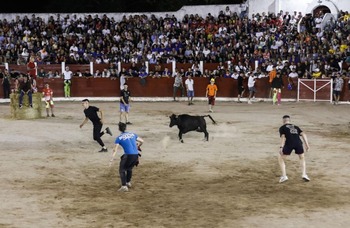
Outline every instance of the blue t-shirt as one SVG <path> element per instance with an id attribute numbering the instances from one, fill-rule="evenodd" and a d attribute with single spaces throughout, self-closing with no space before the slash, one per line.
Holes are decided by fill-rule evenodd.
<path id="1" fill-rule="evenodd" d="M 123 147 L 125 155 L 126 154 L 138 154 L 137 143 L 136 145 L 136 140 L 138 137 L 136 134 L 128 132 L 125 132 L 116 138 L 115 143 L 120 145 Z"/>

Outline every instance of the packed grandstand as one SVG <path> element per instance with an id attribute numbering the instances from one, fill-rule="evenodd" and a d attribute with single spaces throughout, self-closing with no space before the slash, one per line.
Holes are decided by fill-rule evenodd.
<path id="1" fill-rule="evenodd" d="M 324 16 L 322 12 L 317 15 L 303 15 L 299 12 L 281 12 L 277 14 L 254 14 L 249 16 L 236 12 L 232 12 L 228 6 L 215 17 L 209 13 L 204 17 L 194 14 L 186 15 L 182 18 L 177 18 L 173 15 L 168 14 L 164 17 L 158 17 L 144 14 L 125 16 L 119 21 L 104 15 L 88 15 L 83 18 L 73 14 L 64 16 L 58 14 L 45 19 L 34 15 L 19 17 L 10 21 L 4 19 L 0 21 L 0 64 L 6 63 L 11 64 L 26 65 L 30 57 L 34 57 L 39 69 L 41 64 L 86 64 L 90 63 L 110 65 L 108 76 L 120 74 L 116 71 L 118 62 L 125 63 L 135 63 L 134 68 L 130 71 L 135 77 L 147 70 L 142 67 L 146 61 L 150 64 L 161 64 L 174 62 L 183 63 L 190 63 L 196 66 L 199 62 L 225 64 L 222 68 L 208 72 L 197 70 L 197 76 L 208 74 L 225 77 L 230 77 L 234 74 L 256 70 L 254 66 L 258 66 L 261 73 L 266 74 L 274 66 L 288 76 L 294 69 L 298 77 L 329 77 L 335 72 L 347 73 L 347 66 L 350 66 L 350 13 L 341 11 L 336 20 L 328 20 L 324 27 L 319 26 Z"/>

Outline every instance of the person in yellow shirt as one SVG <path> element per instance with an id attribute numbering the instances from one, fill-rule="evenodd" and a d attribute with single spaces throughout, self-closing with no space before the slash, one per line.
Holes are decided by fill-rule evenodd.
<path id="1" fill-rule="evenodd" d="M 207 85 L 206 90 L 206 96 L 208 99 L 209 108 L 209 112 L 213 112 L 213 107 L 215 104 L 215 100 L 218 89 L 216 84 L 215 83 L 215 79 L 213 78 L 210 79 L 210 84 Z"/>
<path id="2" fill-rule="evenodd" d="M 317 67 L 313 73 L 312 72 L 312 77 L 315 78 L 320 78 L 322 73 L 321 71 L 320 73 L 320 71 Z"/>

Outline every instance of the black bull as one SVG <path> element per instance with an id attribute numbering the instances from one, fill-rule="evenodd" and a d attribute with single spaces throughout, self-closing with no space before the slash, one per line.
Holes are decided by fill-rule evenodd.
<path id="1" fill-rule="evenodd" d="M 206 125 L 205 117 L 209 117 L 215 125 L 216 123 L 213 118 L 209 115 L 197 116 L 192 116 L 187 114 L 183 114 L 179 115 L 172 114 L 172 115 L 168 117 L 170 118 L 170 122 L 169 127 L 174 127 L 172 126 L 177 125 L 179 130 L 179 139 L 183 144 L 182 134 L 184 134 L 190 131 L 204 132 L 205 140 L 208 141 L 209 139 L 209 133 L 207 132 Z"/>

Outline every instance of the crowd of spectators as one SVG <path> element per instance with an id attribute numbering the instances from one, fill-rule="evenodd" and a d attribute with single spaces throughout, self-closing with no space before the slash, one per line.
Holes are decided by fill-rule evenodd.
<path id="1" fill-rule="evenodd" d="M 350 63 L 350 13 L 341 11 L 336 20 L 330 20 L 323 29 L 321 25 L 323 14 L 315 15 L 303 15 L 299 12 L 283 12 L 267 14 L 254 14 L 249 17 L 245 14 L 231 11 L 228 6 L 215 17 L 210 14 L 202 17 L 197 14 L 186 15 L 182 18 L 176 18 L 173 14 L 158 18 L 154 15 L 135 15 L 125 16 L 118 22 L 112 17 L 94 15 L 88 15 L 84 18 L 79 18 L 75 15 L 67 15 L 63 18 L 59 13 L 56 17 L 50 16 L 47 21 L 34 15 L 22 18 L 18 16 L 13 20 L 0 19 L 0 64 L 7 62 L 11 64 L 25 65 L 30 57 L 34 57 L 39 69 L 41 64 L 59 64 L 63 62 L 70 64 L 106 63 L 111 66 L 104 72 L 95 72 L 100 76 L 117 76 L 116 67 L 117 62 L 128 63 L 133 63 L 134 69 L 123 69 L 128 74 L 144 77 L 147 72 L 144 66 L 145 60 L 152 64 L 159 64 L 175 62 L 194 64 L 190 70 L 194 76 L 208 76 L 213 74 L 223 77 L 234 77 L 235 74 L 255 71 L 266 75 L 274 66 L 280 71 L 287 75 L 295 72 L 297 77 L 327 77 L 330 73 L 341 70 L 341 63 Z M 210 72 L 206 69 L 202 72 L 197 68 L 200 61 L 207 63 L 218 63 L 218 69 Z M 257 60 L 260 69 L 253 69 Z M 158 77 L 156 70 L 151 76 Z M 76 73 L 83 76 L 83 72 Z M 300 21 L 300 30 L 297 26 Z"/>

